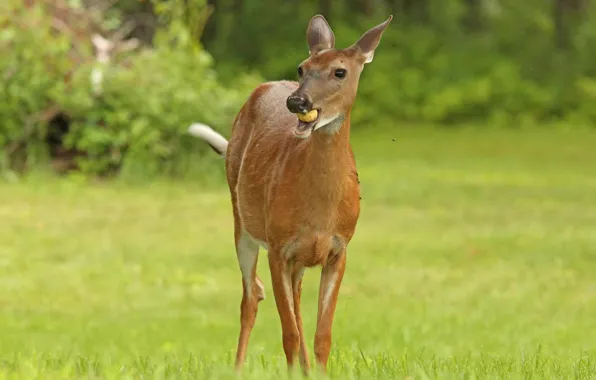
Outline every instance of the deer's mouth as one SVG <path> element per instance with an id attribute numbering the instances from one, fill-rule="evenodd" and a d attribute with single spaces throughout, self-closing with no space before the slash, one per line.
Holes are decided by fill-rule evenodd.
<path id="1" fill-rule="evenodd" d="M 308 121 L 301 120 L 299 117 L 298 123 L 294 131 L 295 136 L 302 138 L 308 138 L 315 128 L 320 118 L 321 111 L 317 109 L 316 119 L 315 117 L 314 120 Z"/>

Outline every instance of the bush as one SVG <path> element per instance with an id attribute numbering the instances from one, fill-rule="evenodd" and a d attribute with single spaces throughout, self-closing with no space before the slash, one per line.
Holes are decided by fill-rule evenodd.
<path id="1" fill-rule="evenodd" d="M 97 99 L 91 94 L 89 83 L 89 68 L 80 71 L 76 79 L 75 91 L 59 99 L 60 103 L 72 118 L 71 131 L 66 141 L 69 147 L 86 152 L 86 156 L 80 160 L 80 166 L 83 171 L 94 173 L 102 173 L 119 167 L 130 168 L 150 174 L 164 173 L 179 174 L 184 168 L 191 150 L 205 144 L 192 144 L 186 134 L 188 126 L 194 122 L 204 122 L 227 134 L 233 118 L 256 81 L 249 77 L 241 77 L 236 89 L 228 89 L 221 86 L 211 66 L 211 57 L 203 50 L 195 51 L 175 45 L 164 44 L 150 50 L 146 50 L 132 57 L 130 68 L 114 66 L 107 71 L 102 96 Z"/>
<path id="2" fill-rule="evenodd" d="M 52 119 L 38 116 L 48 109 L 65 116 L 68 121 L 68 128 L 60 138 L 63 150 L 73 152 L 78 168 L 86 173 L 101 175 L 123 171 L 144 175 L 163 174 L 180 175 L 187 171 L 191 159 L 197 160 L 196 151 L 205 151 L 205 144 L 187 136 L 187 127 L 194 122 L 207 123 L 225 133 L 248 94 L 260 79 L 256 76 L 238 75 L 234 88 L 225 88 L 217 79 L 211 56 L 197 45 L 190 29 L 175 17 L 175 2 L 167 2 L 170 8 L 163 11 L 168 22 L 157 34 L 153 47 L 128 54 L 125 62 L 114 62 L 105 68 L 101 95 L 94 94 L 90 80 L 94 62 L 89 50 L 79 59 L 73 62 L 71 45 L 76 41 L 65 34 L 55 35 L 52 30 L 50 16 L 39 6 L 33 12 L 19 11 L 16 6 L 11 9 L 12 16 L 7 17 L 3 11 L 1 40 L 3 44 L 0 73 L 11 78 L 2 82 L 2 91 L 7 101 L 0 105 L 0 116 L 5 122 L 0 125 L 4 168 L 23 169 L 23 163 L 48 156 L 47 139 L 52 132 Z M 37 29 L 19 30 L 20 25 L 37 25 Z M 63 80 L 71 72 L 68 83 Z"/>
<path id="3" fill-rule="evenodd" d="M 67 35 L 56 35 L 52 29 L 51 20 L 40 6 L 25 9 L 20 1 L 9 0 L 0 7 L 0 84 L 0 146 L 2 153 L 0 160 L 0 170 L 5 170 L 12 167 L 21 168 L 39 161 L 45 154 L 44 138 L 46 134 L 49 120 L 56 114 L 55 98 L 68 92 L 69 85 L 66 80 L 69 74 L 75 70 L 77 63 L 69 54 L 72 42 Z M 90 53 L 84 50 L 79 53 L 83 55 Z"/>

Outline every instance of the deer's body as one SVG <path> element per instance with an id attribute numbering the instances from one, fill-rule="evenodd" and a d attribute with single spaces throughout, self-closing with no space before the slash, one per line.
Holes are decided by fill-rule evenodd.
<path id="1" fill-rule="evenodd" d="M 254 91 L 236 118 L 226 157 L 226 171 L 238 228 L 250 238 L 267 249 L 282 250 L 285 258 L 307 267 L 324 264 L 329 253 L 343 250 L 353 235 L 359 212 L 359 189 L 355 163 L 349 141 L 349 119 L 345 120 L 339 134 L 318 136 L 312 139 L 297 139 L 293 132 L 297 117 L 288 111 L 285 104 L 288 96 L 298 88 L 297 82 L 266 82 Z"/>
<path id="2" fill-rule="evenodd" d="M 283 345 L 288 363 L 291 367 L 298 357 L 305 373 L 310 367 L 300 311 L 301 282 L 305 267 L 322 266 L 314 350 L 317 362 L 325 371 L 330 349 L 333 318 L 340 286 L 345 268 L 348 245 L 355 231 L 360 209 L 359 182 L 353 153 L 350 144 L 350 114 L 363 64 L 370 62 L 384 29 L 392 18 L 370 30 L 352 47 L 341 50 L 334 49 L 334 36 L 323 16 L 314 16 L 307 31 L 310 55 L 299 67 L 300 82 L 283 81 L 263 83 L 253 91 L 235 119 L 229 143 L 220 135 L 205 125 L 192 125 L 189 132 L 204 139 L 226 159 L 226 172 L 232 201 L 236 250 L 242 276 L 243 294 L 241 306 L 241 327 L 235 366 L 240 369 L 244 362 L 250 333 L 255 322 L 258 304 L 265 297 L 263 285 L 256 273 L 259 246 L 267 249 L 273 289 L 282 327 Z M 315 120 L 296 118 L 297 114 L 316 114 Z"/>

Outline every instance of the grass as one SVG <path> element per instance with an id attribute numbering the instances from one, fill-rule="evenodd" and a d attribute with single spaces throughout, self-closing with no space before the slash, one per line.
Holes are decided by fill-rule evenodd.
<path id="1" fill-rule="evenodd" d="M 362 212 L 355 238 L 350 245 L 347 268 L 335 319 L 330 374 L 331 378 L 596 378 L 596 173 L 595 132 L 407 129 L 390 134 L 356 130 L 354 144 L 362 187 Z M 86 184 L 70 180 L 30 178 L 18 183 L 0 185 L 0 326 L 0 378 L 235 378 L 231 369 L 239 325 L 240 277 L 233 248 L 231 208 L 225 183 L 209 187 L 177 182 L 128 185 L 120 183 Z M 272 379 L 286 376 L 279 324 L 265 260 L 260 259 L 259 272 L 265 282 L 267 298 L 261 305 L 249 348 L 245 378 Z M 304 275 L 303 314 L 311 356 L 319 270 L 313 268 Z"/>

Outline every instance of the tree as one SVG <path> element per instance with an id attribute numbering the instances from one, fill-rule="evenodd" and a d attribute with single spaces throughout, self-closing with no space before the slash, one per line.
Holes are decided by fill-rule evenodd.
<path id="1" fill-rule="evenodd" d="M 351 12 L 352 10 L 356 13 L 367 16 L 371 16 L 373 12 L 374 8 L 373 0 L 350 0 L 346 3 L 348 3 L 348 8 Z"/>
<path id="2" fill-rule="evenodd" d="M 462 20 L 463 27 L 470 31 L 477 31 L 481 29 L 484 23 L 483 16 L 483 8 L 482 0 L 463 0 L 466 7 L 466 11 Z"/>
<path id="3" fill-rule="evenodd" d="M 582 20 L 583 13 L 587 7 L 588 0 L 553 0 L 552 7 L 552 15 L 555 28 L 554 29 L 554 37 L 556 46 L 561 49 L 568 49 L 571 45 L 571 34 L 574 27 L 580 24 Z"/>
<path id="4" fill-rule="evenodd" d="M 318 7 L 321 14 L 326 18 L 328 22 L 331 22 L 332 16 L 332 0 L 318 0 Z"/>
<path id="5" fill-rule="evenodd" d="M 206 46 L 209 42 L 214 40 L 217 34 L 217 25 L 218 7 L 217 0 L 207 0 L 207 7 L 210 14 L 201 37 L 201 43 Z"/>
<path id="6" fill-rule="evenodd" d="M 424 23 L 428 21 L 429 11 L 429 0 L 386 0 L 386 3 L 397 18 L 400 18 L 404 21 L 410 23 Z"/>

